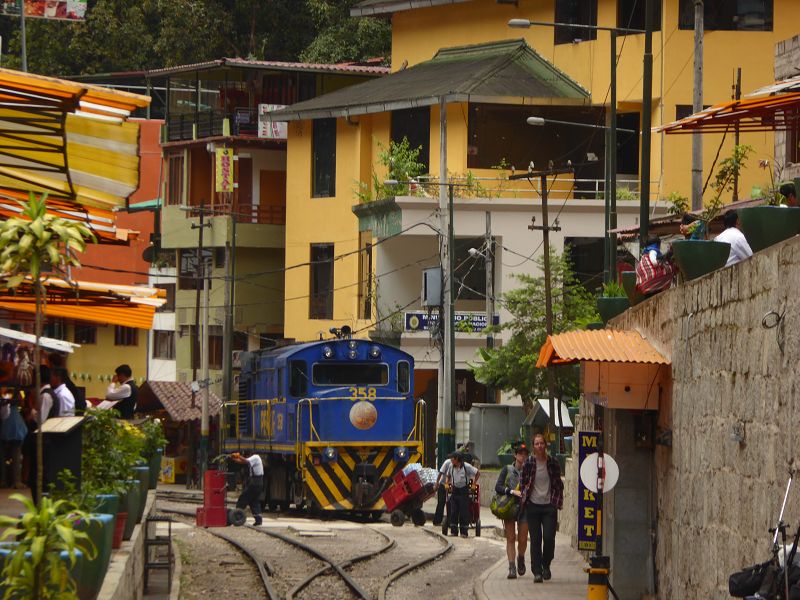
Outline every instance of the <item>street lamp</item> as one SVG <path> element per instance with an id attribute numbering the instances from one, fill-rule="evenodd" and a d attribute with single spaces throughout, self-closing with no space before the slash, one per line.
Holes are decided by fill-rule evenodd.
<path id="1" fill-rule="evenodd" d="M 613 150 L 609 159 L 610 173 L 611 177 L 606 195 L 616 196 L 616 148 L 617 116 L 616 112 L 617 96 L 616 69 L 617 62 L 616 49 L 616 38 L 618 34 L 645 34 L 643 81 L 643 98 L 641 132 L 642 130 L 640 188 L 640 242 L 643 247 L 647 237 L 649 218 L 650 175 L 652 90 L 652 32 L 653 28 L 652 11 L 652 0 L 645 0 L 645 30 L 638 29 L 554 22 L 533 21 L 526 19 L 512 19 L 507 22 L 509 27 L 526 29 L 534 26 L 561 27 L 599 31 L 608 31 L 610 35 L 611 80 L 610 91 L 610 120 L 607 141 Z"/>

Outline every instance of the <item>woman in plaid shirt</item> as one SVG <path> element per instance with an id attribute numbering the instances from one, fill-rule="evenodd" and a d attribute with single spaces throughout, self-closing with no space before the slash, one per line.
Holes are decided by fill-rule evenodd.
<path id="1" fill-rule="evenodd" d="M 531 568 L 536 584 L 551 579 L 550 565 L 554 556 L 557 513 L 563 506 L 563 485 L 559 463 L 555 458 L 548 455 L 544 435 L 536 434 L 533 440 L 533 455 L 527 459 L 520 475 L 520 488 L 522 492 L 521 510 L 525 510 L 531 538 Z"/>

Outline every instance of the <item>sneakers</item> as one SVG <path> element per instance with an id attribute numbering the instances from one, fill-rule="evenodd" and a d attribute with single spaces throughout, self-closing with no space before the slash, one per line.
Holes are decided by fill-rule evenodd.
<path id="1" fill-rule="evenodd" d="M 518 575 L 523 576 L 526 572 L 525 561 L 524 556 L 518 556 L 517 559 L 517 566 L 516 564 Z"/>
<path id="2" fill-rule="evenodd" d="M 261 526 L 262 524 L 262 518 L 259 516 L 254 518 L 254 526 Z"/>
<path id="3" fill-rule="evenodd" d="M 552 575 L 549 567 L 543 567 L 542 576 L 542 578 L 546 581 L 551 579 Z"/>
<path id="4" fill-rule="evenodd" d="M 451 531 L 450 534 L 451 537 L 456 537 L 458 536 L 458 532 L 456 531 Z"/>
<path id="5" fill-rule="evenodd" d="M 543 581 L 543 576 L 540 574 L 534 574 L 534 583 L 542 583 Z"/>
<path id="6" fill-rule="evenodd" d="M 463 538 L 468 538 L 468 534 L 466 533 L 462 533 L 461 536 Z"/>
<path id="7" fill-rule="evenodd" d="M 517 572 L 515 566 L 513 562 L 509 562 L 509 571 L 507 577 L 507 579 L 516 579 L 517 577 Z"/>

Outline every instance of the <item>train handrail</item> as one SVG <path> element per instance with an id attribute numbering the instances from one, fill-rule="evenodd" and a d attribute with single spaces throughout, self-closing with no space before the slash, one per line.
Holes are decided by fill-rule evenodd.
<path id="1" fill-rule="evenodd" d="M 302 412 L 302 408 L 304 403 L 308 405 L 309 421 L 309 438 L 310 442 L 316 435 L 317 441 L 321 441 L 320 437 L 313 423 L 313 402 L 314 398 L 304 398 L 299 400 L 297 404 L 296 427 L 296 437 L 295 450 L 296 466 L 298 471 L 302 471 L 302 455 L 303 445 L 301 436 Z"/>
<path id="2" fill-rule="evenodd" d="M 420 445 L 420 453 L 421 457 L 420 462 L 423 462 L 425 451 L 425 410 L 426 404 L 423 398 L 419 398 L 415 406 L 415 413 L 414 426 L 409 434 L 406 441 L 417 441 Z"/>

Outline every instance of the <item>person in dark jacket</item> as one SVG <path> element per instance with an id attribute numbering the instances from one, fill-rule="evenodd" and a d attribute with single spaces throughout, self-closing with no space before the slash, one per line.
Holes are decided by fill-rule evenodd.
<path id="1" fill-rule="evenodd" d="M 126 419 L 132 419 L 136 408 L 136 402 L 138 389 L 132 376 L 132 371 L 129 365 L 123 364 L 115 368 L 115 374 L 110 384 L 109 384 L 105 398 L 110 401 L 116 401 L 114 408 L 119 411 L 121 418 Z"/>
<path id="2" fill-rule="evenodd" d="M 505 532 L 506 545 L 509 567 L 508 579 L 514 579 L 518 575 L 522 576 L 526 573 L 525 556 L 527 546 L 528 528 L 526 516 L 524 510 L 519 510 L 516 519 L 503 520 Z M 529 456 L 529 450 L 524 443 L 518 445 L 515 450 L 515 461 L 510 465 L 504 466 L 499 473 L 495 488 L 495 493 L 521 498 L 522 493 L 519 487 L 520 474 L 525 462 Z"/>
<path id="3" fill-rule="evenodd" d="M 555 457 L 548 455 L 545 438 L 542 434 L 535 434 L 533 441 L 534 454 L 526 460 L 520 475 L 520 487 L 522 491 L 522 503 L 521 510 L 525 509 L 531 541 L 531 569 L 536 584 L 551 578 L 550 565 L 554 556 L 557 521 L 557 511 L 563 508 L 563 483 L 559 464 Z"/>

